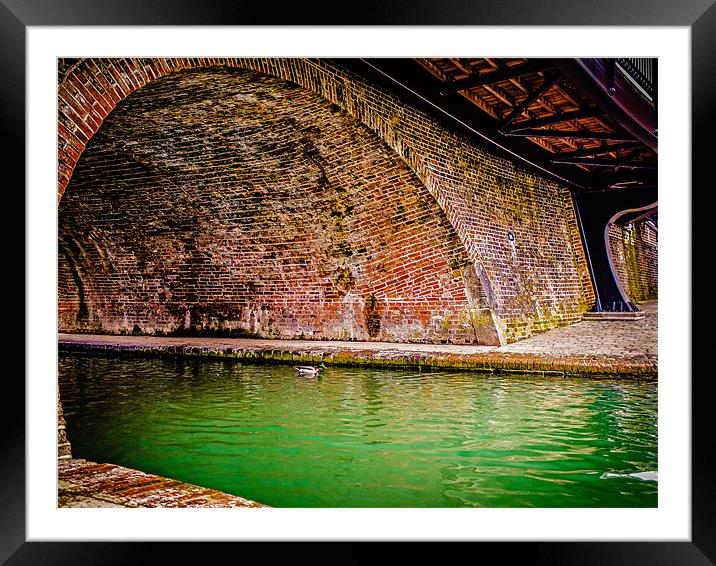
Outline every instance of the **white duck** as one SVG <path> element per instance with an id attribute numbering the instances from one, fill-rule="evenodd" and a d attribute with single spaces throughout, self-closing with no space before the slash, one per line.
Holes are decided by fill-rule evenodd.
<path id="1" fill-rule="evenodd" d="M 299 375 L 303 375 L 313 377 L 318 375 L 325 369 L 325 365 L 322 361 L 317 368 L 312 366 L 299 366 L 295 368 Z"/>

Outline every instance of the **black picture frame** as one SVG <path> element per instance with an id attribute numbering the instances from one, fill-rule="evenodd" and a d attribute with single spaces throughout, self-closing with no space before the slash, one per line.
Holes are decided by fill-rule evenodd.
<path id="1" fill-rule="evenodd" d="M 6 197 L 13 193 L 20 200 L 19 209 L 24 211 L 24 168 L 18 165 L 25 162 L 25 35 L 27 26 L 154 25 L 425 25 L 687 26 L 691 29 L 692 71 L 692 184 L 707 177 L 707 154 L 714 143 L 708 138 L 714 123 L 712 106 L 716 96 L 713 71 L 716 67 L 716 7 L 714 0 L 570 2 L 515 0 L 484 0 L 480 2 L 405 0 L 392 2 L 368 1 L 342 6 L 295 3 L 277 8 L 269 4 L 239 1 L 146 0 L 142 2 L 82 0 L 0 0 L 0 61 L 3 83 L 0 89 L 0 122 L 6 143 L 2 155 Z M 691 381 L 692 401 L 692 536 L 690 542 L 566 542 L 478 543 L 500 552 L 501 561 L 540 564 L 716 564 L 716 498 L 709 461 L 713 446 L 707 378 Z M 206 544 L 38 542 L 25 542 L 25 428 L 24 383 L 5 377 L 3 417 L 0 434 L 0 564 L 105 564 L 146 563 L 154 552 L 161 553 L 163 563 L 207 554 Z M 241 549 L 243 560 L 266 551 Z M 685 360 L 685 379 L 691 379 L 691 360 Z M 698 351 L 699 338 L 694 330 L 692 351 Z M 683 307 L 691 311 L 690 299 L 686 296 Z M 25 259 L 15 263 L 18 273 Z"/>

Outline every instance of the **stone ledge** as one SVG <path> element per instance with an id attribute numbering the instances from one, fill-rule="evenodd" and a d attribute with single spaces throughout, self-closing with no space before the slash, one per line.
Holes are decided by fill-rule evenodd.
<path id="1" fill-rule="evenodd" d="M 645 318 L 645 313 L 640 311 L 632 312 L 609 312 L 603 311 L 601 312 L 587 312 L 583 314 L 583 320 L 599 320 L 612 321 L 619 320 L 617 321 L 626 320 L 640 320 Z"/>
<path id="2" fill-rule="evenodd" d="M 502 373 L 534 373 L 547 375 L 604 378 L 632 378 L 655 379 L 658 373 L 657 356 L 647 355 L 615 356 L 593 355 L 553 355 L 530 353 L 501 352 L 489 347 L 429 346 L 424 348 L 417 344 L 353 343 L 322 342 L 309 344 L 299 341 L 231 340 L 225 339 L 213 341 L 185 339 L 179 344 L 175 340 L 152 337 L 123 337 L 88 335 L 62 335 L 59 341 L 59 352 L 77 352 L 113 355 L 180 357 L 241 361 L 256 363 L 301 364 L 323 362 L 327 365 L 368 367 L 463 370 Z"/>

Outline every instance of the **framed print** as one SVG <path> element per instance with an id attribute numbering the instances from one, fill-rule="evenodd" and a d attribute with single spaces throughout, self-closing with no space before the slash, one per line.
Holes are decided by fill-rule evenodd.
<path id="1" fill-rule="evenodd" d="M 429 2 L 363 5 L 349 21 L 331 12 L 230 2 L 134 4 L 0 0 L 3 85 L 0 118 L 9 143 L 3 159 L 25 213 L 25 382 L 7 377 L 0 494 L 0 560 L 12 564 L 147 560 L 148 542 L 409 541 L 488 542 L 511 559 L 558 563 L 712 564 L 716 559 L 707 382 L 692 375 L 691 292 L 691 185 L 704 178 L 711 125 L 716 9 L 709 0 L 617 6 L 482 2 L 475 6 Z M 576 349 L 560 353 L 563 342 L 519 349 L 521 341 L 572 327 L 583 318 L 607 330 L 589 339 L 634 353 L 618 360 Z M 483 389 L 435 387 L 419 371 L 491 371 Z M 187 441 L 156 458 L 192 470 L 184 476 L 122 456 L 150 452 L 161 434 Z M 142 379 L 99 398 L 85 376 L 91 365 L 95 382 L 113 388 L 114 371 L 136 372 Z M 210 466 L 218 453 L 223 466 L 256 474 L 249 494 Z M 408 380 L 366 378 L 357 372 L 380 365 L 414 369 Z M 226 392 L 198 369 L 202 356 L 238 386 Z M 559 435 L 573 435 L 564 466 L 553 464 L 549 451 Z M 82 473 L 114 478 L 100 496 L 79 486 Z M 117 369 L 138 350 L 160 370 L 156 380 L 141 366 Z M 484 484 L 479 475 L 499 474 L 493 455 L 508 452 L 502 463 L 522 471 Z M 542 418 L 554 435 L 520 441 L 525 427 Z M 380 467 L 361 469 L 376 487 L 370 491 L 352 475 L 368 458 L 380 458 Z M 163 558 L 202 552 L 196 545 L 160 545 Z M 648 331 L 654 349 L 630 342 L 634 327 Z M 254 361 L 263 369 L 251 377 L 227 368 Z M 400 422 L 404 445 L 391 443 L 387 429 Z M 629 371 L 637 378 L 628 382 L 593 379 Z M 336 459 L 318 481 L 309 475 L 332 455 Z M 490 411 L 484 422 L 465 420 L 477 408 Z M 187 418 L 186 407 L 205 403 L 201 417 Z M 137 433 L 145 422 L 157 427 L 151 438 Z M 76 432 L 93 418 L 97 424 L 85 437 Z M 556 394 L 546 399 L 536 393 L 556 383 Z M 543 380 L 512 379 L 528 369 Z M 559 385 L 565 377 L 572 383 L 568 401 Z M 423 490 L 437 476 L 442 483 L 436 493 Z M 255 415 L 256 421 L 235 420 L 236 412 Z M 570 499 L 552 500 L 544 485 Z M 606 484 L 623 486 L 605 498 Z M 461 459 L 439 460 L 450 449 Z M 444 428 L 422 429 L 445 418 Z M 601 457 L 610 465 L 588 468 Z"/>

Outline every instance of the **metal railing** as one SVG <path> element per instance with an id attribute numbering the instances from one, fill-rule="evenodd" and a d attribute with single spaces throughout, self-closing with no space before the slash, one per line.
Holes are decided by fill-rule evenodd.
<path id="1" fill-rule="evenodd" d="M 657 58 L 617 58 L 616 62 L 625 75 L 635 83 L 647 96 L 652 101 L 656 98 L 657 84 Z"/>

